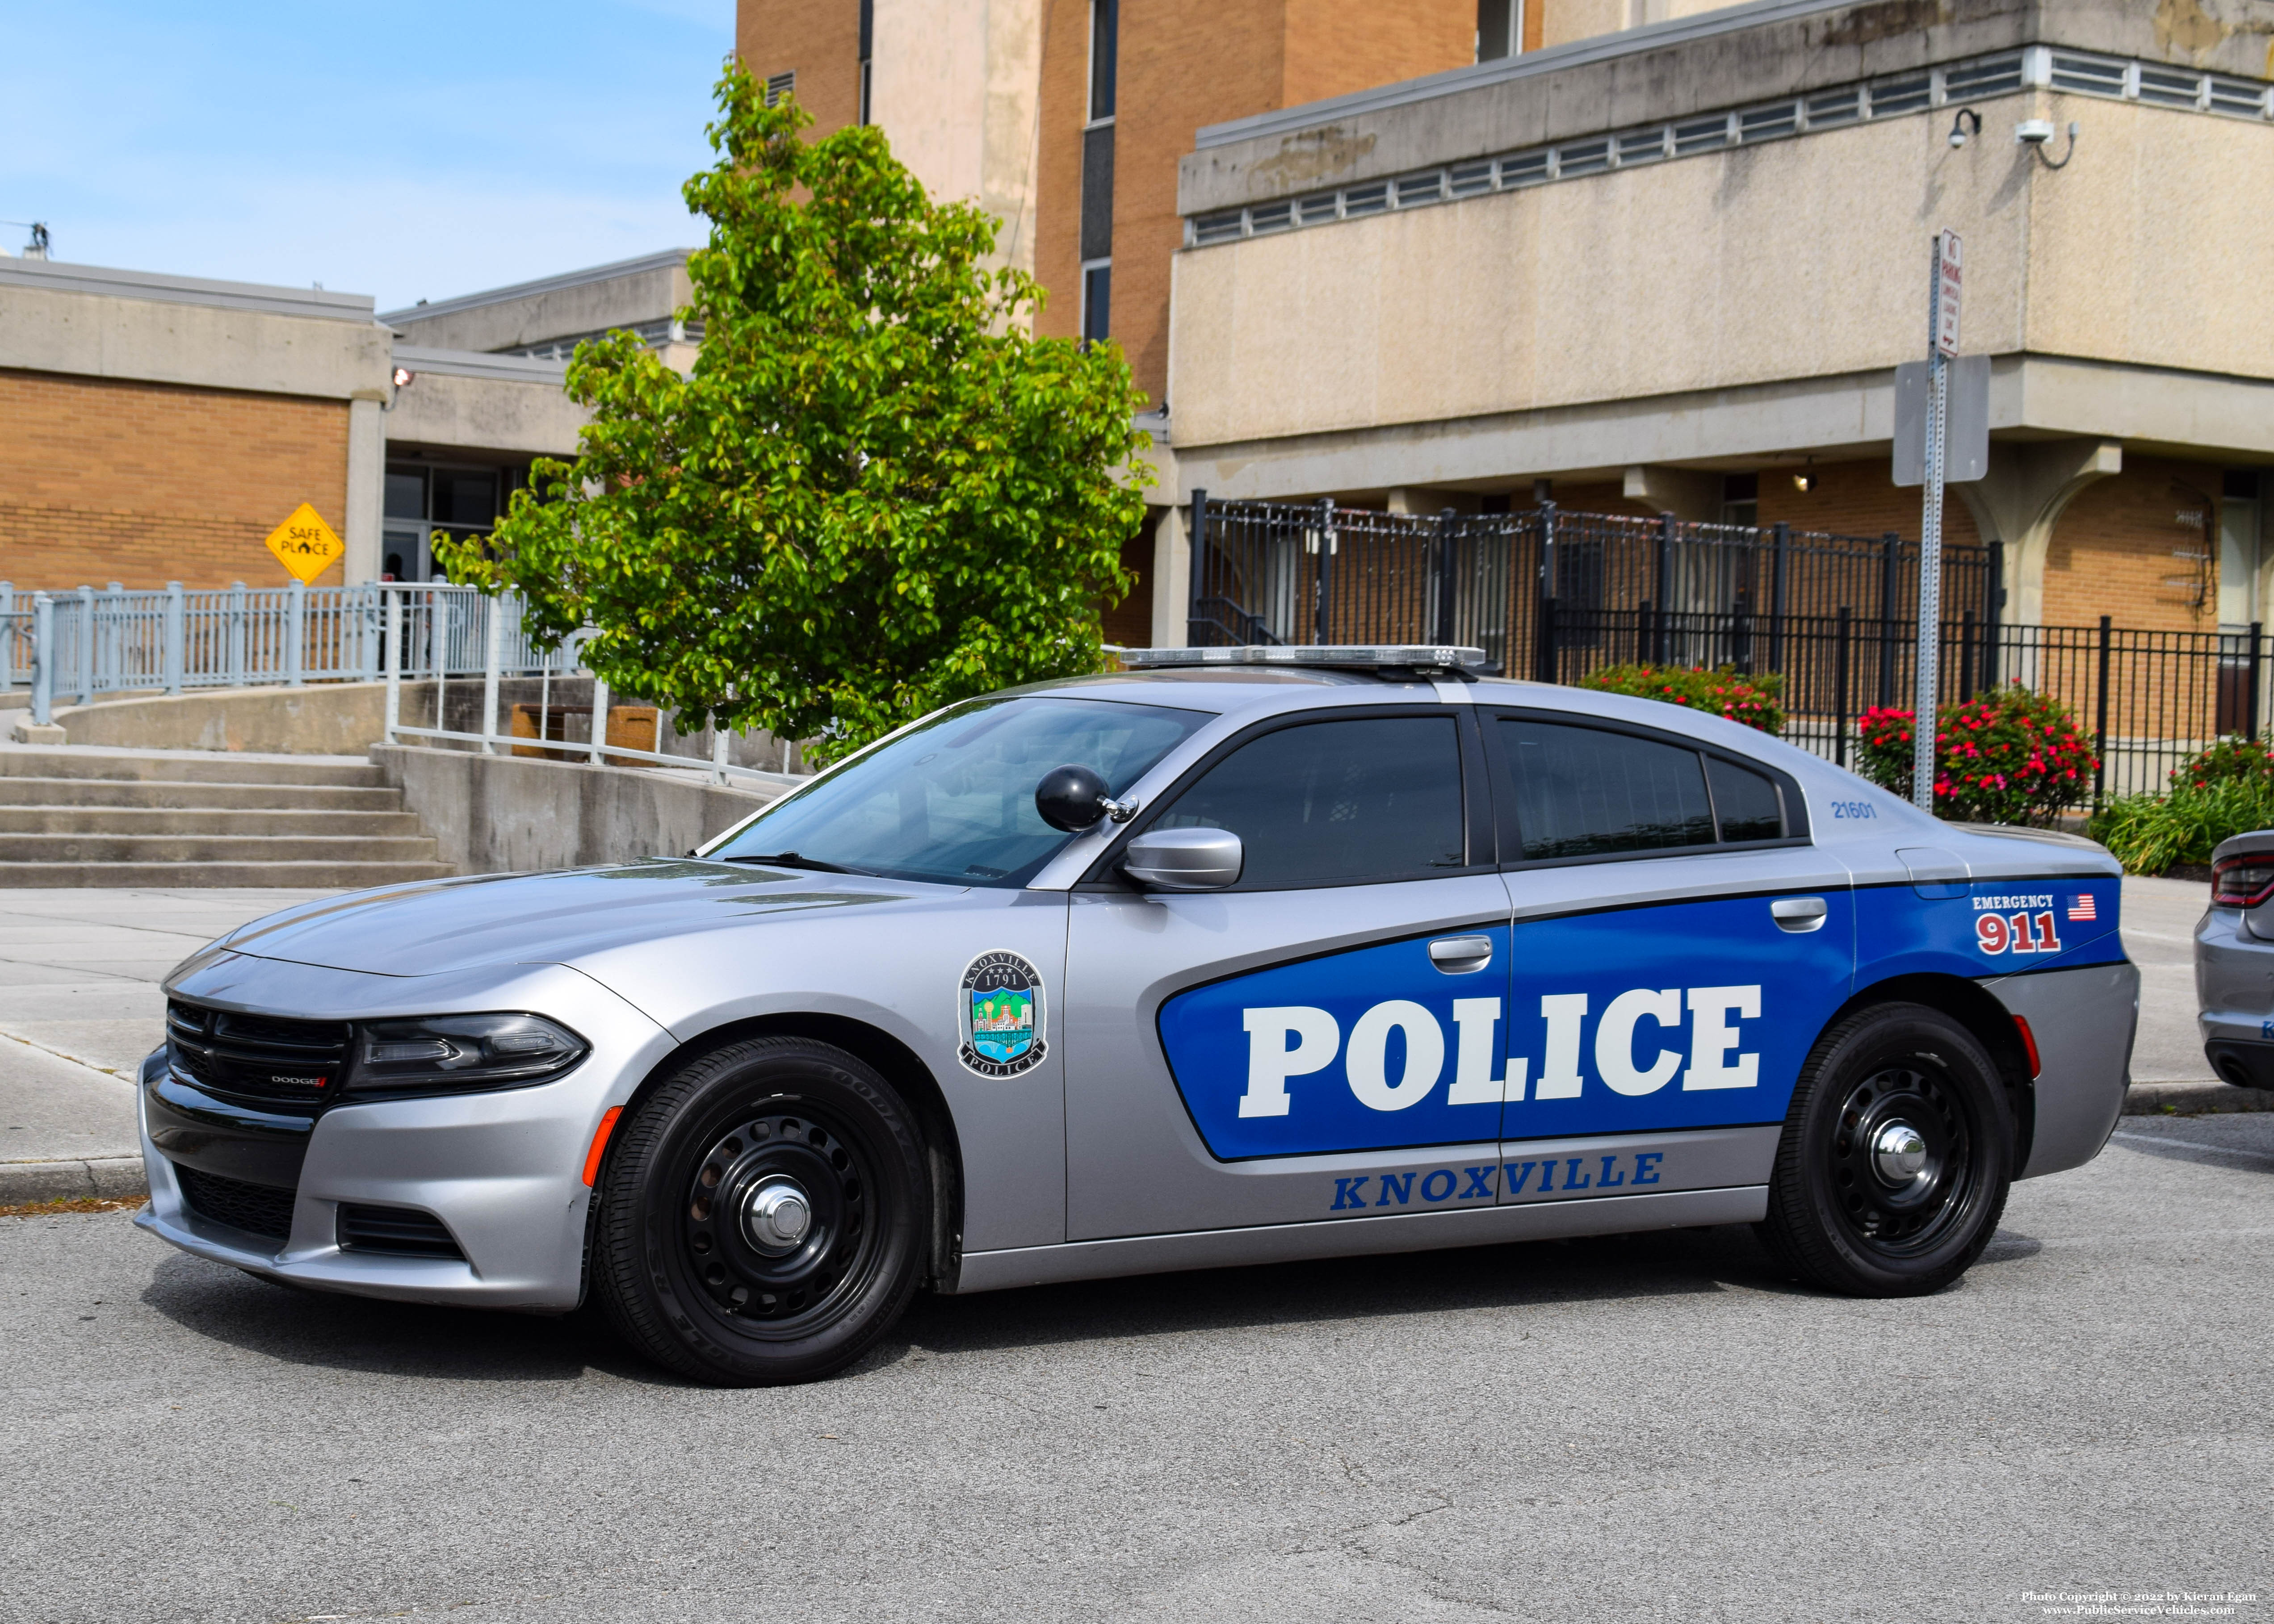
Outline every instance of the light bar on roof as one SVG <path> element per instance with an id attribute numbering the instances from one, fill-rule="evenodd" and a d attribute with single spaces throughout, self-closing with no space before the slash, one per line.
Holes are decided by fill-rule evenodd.
<path id="1" fill-rule="evenodd" d="M 1130 669 L 1212 665 L 1284 665 L 1339 668 L 1383 668 L 1484 671 L 1490 662 L 1480 648 L 1434 645 L 1269 645 L 1256 646 L 1130 649 L 1117 651 L 1124 665 Z"/>

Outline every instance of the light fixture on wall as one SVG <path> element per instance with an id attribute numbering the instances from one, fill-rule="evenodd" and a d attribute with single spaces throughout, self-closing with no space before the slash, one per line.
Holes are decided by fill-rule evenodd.
<path id="1" fill-rule="evenodd" d="M 407 387 L 414 381 L 417 375 L 411 369 L 398 365 L 393 369 L 392 382 L 396 388 Z"/>
<path id="2" fill-rule="evenodd" d="M 1792 475 L 1792 482 L 1796 491 L 1803 492 L 1811 492 L 1816 486 L 1816 477 L 1811 472 L 1798 472 Z"/>
<path id="3" fill-rule="evenodd" d="M 1972 109 L 1961 109 L 1956 115 L 1947 139 L 1949 146 L 1954 149 L 1963 147 L 1970 135 L 1980 135 L 1982 122 L 1979 113 Z"/>
<path id="4" fill-rule="evenodd" d="M 2078 123 L 2072 121 L 2067 126 L 2067 146 L 2061 159 L 2056 162 L 2046 156 L 2047 148 L 2055 132 L 2053 121 L 2044 119 L 2029 119 L 2019 122 L 2015 127 L 2015 144 L 2029 147 L 2045 169 L 2056 170 L 2065 167 L 2074 154 L 2080 127 Z"/>

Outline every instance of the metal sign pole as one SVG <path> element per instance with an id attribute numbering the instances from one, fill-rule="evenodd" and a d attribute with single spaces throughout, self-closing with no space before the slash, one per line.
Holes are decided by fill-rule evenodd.
<path id="1" fill-rule="evenodd" d="M 1931 814 L 1934 809 L 1939 665 L 1940 649 L 1941 530 L 1945 478 L 1949 359 L 1958 346 L 1962 264 L 1960 238 L 1946 230 L 1935 238 L 1930 294 L 1930 388 L 1925 426 L 1924 504 L 1917 595 L 1913 794 L 1914 804 Z"/>

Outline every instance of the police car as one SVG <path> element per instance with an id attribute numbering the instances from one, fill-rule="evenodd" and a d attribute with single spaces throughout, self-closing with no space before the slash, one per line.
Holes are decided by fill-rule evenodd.
<path id="1" fill-rule="evenodd" d="M 1751 1223 L 1789 1270 L 1830 1290 L 1885 1297 L 1941 1288 L 1981 1253 L 2014 1180 L 2079 1166 L 2105 1145 L 2124 1095 L 2139 981 L 2118 939 L 2119 866 L 2080 838 L 1942 824 L 1823 760 L 1732 723 L 1634 698 L 1480 677 L 1474 649 L 1137 650 L 1121 673 L 1035 685 L 945 708 L 847 759 L 685 859 L 399 886 L 301 906 L 239 929 L 170 976 L 168 1044 L 144 1064 L 139 1098 L 152 1199 L 139 1222 L 182 1249 L 287 1282 L 380 1297 L 560 1312 L 593 1297 L 632 1344 L 689 1377 L 727 1385 L 812 1379 L 845 1366 L 883 1335 L 920 1287 L 952 1294 L 1146 1272 L 1700 1225 Z"/>

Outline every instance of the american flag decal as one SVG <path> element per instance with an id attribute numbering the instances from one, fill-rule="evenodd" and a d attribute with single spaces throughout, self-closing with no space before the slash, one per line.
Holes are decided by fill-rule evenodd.
<path id="1" fill-rule="evenodd" d="M 2067 918 L 2072 921 L 2095 921 L 2097 918 L 2095 900 L 2090 892 L 2075 896 L 2067 911 Z"/>

